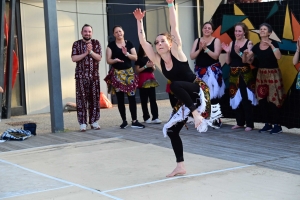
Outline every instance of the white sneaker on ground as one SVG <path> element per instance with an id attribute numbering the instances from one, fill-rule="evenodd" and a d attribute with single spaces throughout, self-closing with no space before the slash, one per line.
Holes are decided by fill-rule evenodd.
<path id="1" fill-rule="evenodd" d="M 80 132 L 85 132 L 86 130 L 86 124 L 81 124 L 80 127 Z"/>
<path id="2" fill-rule="evenodd" d="M 152 120 L 151 124 L 152 123 L 155 124 L 159 124 L 163 122 L 161 120 L 157 118 L 158 119 Z"/>
<path id="3" fill-rule="evenodd" d="M 100 126 L 98 123 L 99 122 L 93 122 L 95 123 L 91 124 L 91 128 L 95 130 L 100 130 L 101 127 Z"/>
<path id="4" fill-rule="evenodd" d="M 150 118 L 145 121 L 144 122 L 148 124 L 152 123 L 151 122 Z"/>

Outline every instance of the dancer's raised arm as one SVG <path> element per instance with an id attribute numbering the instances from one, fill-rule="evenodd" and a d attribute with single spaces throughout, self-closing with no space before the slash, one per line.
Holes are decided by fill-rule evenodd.
<path id="1" fill-rule="evenodd" d="M 174 38 L 173 39 L 173 48 L 174 44 L 175 44 L 177 48 L 181 48 L 182 47 L 182 43 L 181 38 L 179 33 L 178 24 L 177 18 L 174 6 L 174 0 L 166 0 L 167 4 L 168 2 L 169 12 L 169 18 L 171 29 L 171 34 Z"/>
<path id="2" fill-rule="evenodd" d="M 159 57 L 154 51 L 151 44 L 148 43 L 146 39 L 143 24 L 143 19 L 145 15 L 145 11 L 142 12 L 141 9 L 136 9 L 133 13 L 134 15 L 137 20 L 137 24 L 138 36 L 140 43 L 142 46 L 146 54 L 151 61 L 153 61 L 153 63 L 160 66 L 159 61 L 160 61 Z"/>

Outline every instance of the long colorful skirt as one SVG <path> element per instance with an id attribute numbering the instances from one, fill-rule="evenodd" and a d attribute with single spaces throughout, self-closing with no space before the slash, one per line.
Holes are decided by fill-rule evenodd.
<path id="1" fill-rule="evenodd" d="M 256 94 L 258 101 L 262 99 L 267 98 L 267 101 L 272 103 L 276 105 L 277 107 L 281 107 L 284 99 L 283 84 L 281 72 L 279 68 L 270 69 L 264 68 L 260 68 L 258 71 L 256 81 L 256 89 L 255 87 Z"/>
<path id="2" fill-rule="evenodd" d="M 240 93 L 239 85 L 240 77 L 243 78 L 243 79 L 247 86 L 247 92 L 248 100 L 250 100 L 253 106 L 258 104 L 258 102 L 255 96 L 255 78 L 252 70 L 249 66 L 245 66 L 243 67 L 231 67 L 230 69 L 229 88 L 230 101 L 230 105 L 232 109 L 236 109 L 238 107 L 242 100 L 241 91 Z"/>

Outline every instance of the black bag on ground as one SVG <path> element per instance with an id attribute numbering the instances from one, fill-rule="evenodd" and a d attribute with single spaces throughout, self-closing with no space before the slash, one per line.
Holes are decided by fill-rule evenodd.
<path id="1" fill-rule="evenodd" d="M 32 135 L 36 135 L 36 127 L 37 127 L 36 123 L 26 123 L 28 124 L 23 124 L 23 129 L 25 130 L 29 130 L 30 131 Z"/>

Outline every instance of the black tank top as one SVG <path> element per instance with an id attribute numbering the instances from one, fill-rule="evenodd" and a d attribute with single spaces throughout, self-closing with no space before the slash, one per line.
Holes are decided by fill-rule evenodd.
<path id="1" fill-rule="evenodd" d="M 211 57 L 206 53 L 205 54 L 203 49 L 202 49 L 196 58 L 196 63 L 195 61 L 196 66 L 202 67 L 206 67 L 210 66 L 215 63 L 218 63 L 219 61 L 219 59 L 216 60 Z M 214 52 L 214 43 L 216 38 L 214 38 L 210 45 L 207 46 L 207 48 Z M 198 41 L 197 46 L 195 50 L 196 52 L 199 48 L 198 47 L 200 40 L 200 38 L 198 38 Z"/>
<path id="2" fill-rule="evenodd" d="M 242 58 L 236 53 L 234 49 L 235 43 L 237 41 L 233 41 L 230 55 L 230 62 L 231 60 L 230 65 L 232 67 L 238 67 L 249 66 L 249 64 L 248 63 L 244 63 L 242 62 Z M 240 52 L 245 52 L 243 51 L 247 49 L 247 46 L 249 41 L 248 39 L 242 48 L 240 48 Z"/>
<path id="3" fill-rule="evenodd" d="M 192 71 L 189 66 L 188 61 L 184 62 L 182 62 L 176 59 L 171 52 L 171 57 L 173 65 L 172 69 L 169 71 L 166 70 L 165 64 L 163 59 L 161 59 L 161 62 L 160 62 L 162 70 L 163 75 L 172 82 L 175 81 L 183 81 L 192 82 L 195 80 L 196 76 Z"/>

